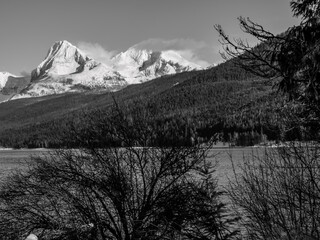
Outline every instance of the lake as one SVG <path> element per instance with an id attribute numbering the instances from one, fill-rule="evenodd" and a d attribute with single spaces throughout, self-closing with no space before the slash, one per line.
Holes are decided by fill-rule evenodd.
<path id="1" fill-rule="evenodd" d="M 253 148 L 249 147 L 245 148 L 230 148 L 227 147 L 223 148 L 215 148 L 210 151 L 209 155 L 209 159 L 214 162 L 217 161 L 217 166 L 216 171 L 214 174 L 218 179 L 219 185 L 226 186 L 228 182 L 228 178 L 233 179 L 233 172 L 232 168 L 231 157 L 235 165 L 237 173 L 240 169 L 237 164 L 241 164 L 244 157 L 249 157 L 253 154 L 257 155 L 263 152 L 264 148 Z M 6 150 L 0 150 L 0 176 L 4 177 L 11 171 L 15 169 L 22 169 L 27 167 L 27 163 L 30 159 L 31 156 L 40 156 L 46 153 L 51 150 L 43 149 L 26 149 L 16 150 L 8 149 Z"/>
<path id="2" fill-rule="evenodd" d="M 49 151 L 50 150 L 42 149 L 20 149 L 16 150 L 8 149 L 1 149 L 0 152 L 0 177 L 3 177 L 13 170 L 18 169 L 22 169 L 27 167 L 27 164 L 30 159 L 31 156 L 40 156 Z"/>

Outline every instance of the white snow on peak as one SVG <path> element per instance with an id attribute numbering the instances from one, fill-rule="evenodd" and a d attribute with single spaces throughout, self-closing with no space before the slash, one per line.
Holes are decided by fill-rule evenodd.
<path id="1" fill-rule="evenodd" d="M 149 57 L 152 52 L 147 50 L 138 50 L 134 48 L 129 48 L 128 50 L 117 55 L 113 58 L 113 64 L 116 65 L 121 64 L 119 65 L 131 64 L 142 65 L 144 61 L 148 60 Z"/>
<path id="2" fill-rule="evenodd" d="M 140 83 L 146 81 L 165 75 L 169 74 L 173 74 L 185 71 L 195 70 L 202 69 L 199 65 L 192 63 L 185 59 L 176 52 L 174 51 L 164 51 L 140 50 L 132 47 L 125 52 L 121 52 L 112 59 L 113 69 L 123 75 L 129 84 Z"/>
<path id="3" fill-rule="evenodd" d="M 149 59 L 152 52 L 151 51 L 143 50 L 138 50 L 133 48 L 129 48 L 127 51 L 123 52 L 120 53 L 111 59 L 112 66 L 114 70 L 120 73 L 127 80 L 129 84 L 139 82 L 139 78 L 136 82 L 131 80 L 136 78 L 139 77 L 139 69 L 143 64 L 143 63 Z"/>
<path id="4" fill-rule="evenodd" d="M 162 58 L 167 61 L 170 62 L 179 64 L 180 66 L 184 68 L 188 68 L 190 70 L 199 69 L 199 70 L 203 68 L 199 65 L 191 62 L 182 57 L 180 54 L 175 51 L 171 50 L 167 50 L 169 51 L 163 51 L 161 54 Z"/>
<path id="5" fill-rule="evenodd" d="M 67 41 L 56 41 L 49 50 L 44 60 L 31 72 L 31 83 L 19 94 L 12 98 L 32 97 L 91 89 L 106 89 L 110 91 L 116 91 L 130 84 L 140 83 L 165 75 L 178 73 L 186 71 L 203 69 L 200 66 L 185 59 L 176 52 L 172 50 L 160 52 L 161 51 L 142 50 L 132 47 L 126 51 L 120 53 L 112 58 L 110 62 L 110 66 L 96 61 L 78 48 Z M 1 74 L 0 76 L 0 85 L 1 83 Z"/>
<path id="6" fill-rule="evenodd" d="M 10 100 L 12 96 L 18 93 L 22 90 L 28 85 L 30 81 L 30 77 L 17 76 L 13 74 L 6 72 L 0 72 L 0 103 L 6 101 Z"/>
<path id="7" fill-rule="evenodd" d="M 107 89 L 111 91 L 119 90 L 121 88 L 128 85 L 121 75 L 110 67 L 102 63 L 100 63 L 88 56 L 78 48 L 65 40 L 61 41 L 55 42 L 49 50 L 47 55 L 45 58 L 32 73 L 31 84 L 19 94 L 14 97 L 15 98 L 32 97 L 77 91 L 81 91 L 89 89 Z"/>
<path id="8" fill-rule="evenodd" d="M 59 41 L 54 43 L 52 47 L 49 50 L 46 57 L 32 73 L 32 80 L 40 77 L 52 75 L 61 75 L 70 74 L 78 71 L 80 66 L 84 65 L 86 62 L 91 61 L 94 66 L 94 64 L 91 59 L 79 49 L 64 39 L 63 41 Z"/>
<path id="9" fill-rule="evenodd" d="M 10 76 L 11 77 L 18 78 L 18 76 L 12 74 L 7 72 L 0 72 L 0 90 L 2 90 L 5 86 Z"/>

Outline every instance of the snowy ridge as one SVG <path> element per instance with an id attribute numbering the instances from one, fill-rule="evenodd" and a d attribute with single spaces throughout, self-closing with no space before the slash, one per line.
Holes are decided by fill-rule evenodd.
<path id="1" fill-rule="evenodd" d="M 116 91 L 130 84 L 141 83 L 165 75 L 178 73 L 187 71 L 203 69 L 198 65 L 193 63 L 185 59 L 174 51 L 163 51 L 163 52 L 147 50 L 140 50 L 133 47 L 124 52 L 122 52 L 112 58 L 109 65 L 98 62 L 89 56 L 81 50 L 67 41 L 63 40 L 54 43 L 48 52 L 44 60 L 32 71 L 30 84 L 19 93 L 13 97 L 13 99 L 29 97 L 34 97 L 71 92 L 76 92 L 88 90 L 98 90 L 102 89 L 110 91 Z M 0 88 L 2 83 L 0 75 Z"/>
<path id="2" fill-rule="evenodd" d="M 36 69 L 32 71 L 32 79 L 43 77 L 45 75 L 61 75 L 70 74 L 76 72 L 80 66 L 84 65 L 86 62 L 90 62 L 92 59 L 89 58 L 76 47 L 67 41 L 63 40 L 65 41 L 60 41 L 55 43 L 49 50 L 45 59 L 40 63 Z M 96 64 L 93 61 L 92 64 Z"/>
<path id="3" fill-rule="evenodd" d="M 114 71 L 112 68 L 89 57 L 79 49 L 67 41 L 66 40 L 57 42 L 50 48 L 46 57 L 31 74 L 31 84 L 19 94 L 13 97 L 13 99 L 29 97 L 35 97 L 55 94 L 59 94 L 67 92 L 76 92 L 94 89 L 106 89 L 110 91 L 116 91 L 127 85 L 127 83 L 119 73 Z"/>
<path id="4" fill-rule="evenodd" d="M 30 77 L 24 76 L 26 77 L 21 76 L 17 76 L 7 72 L 0 72 L 0 103 L 6 101 L 10 100 L 14 95 L 18 93 L 26 87 L 30 82 Z"/>
<path id="5" fill-rule="evenodd" d="M 129 84 L 138 83 L 144 82 L 164 75 L 179 73 L 185 71 L 198 70 L 203 69 L 198 65 L 190 62 L 185 59 L 176 52 L 174 51 L 165 51 L 161 52 L 148 50 L 139 50 L 134 48 L 130 48 L 125 52 L 123 52 L 117 55 L 112 59 L 113 67 L 118 72 L 123 75 Z"/>
<path id="6" fill-rule="evenodd" d="M 10 76 L 11 77 L 18 78 L 18 76 L 16 76 L 10 73 L 6 72 L 0 72 L 0 91 L 4 88 Z"/>

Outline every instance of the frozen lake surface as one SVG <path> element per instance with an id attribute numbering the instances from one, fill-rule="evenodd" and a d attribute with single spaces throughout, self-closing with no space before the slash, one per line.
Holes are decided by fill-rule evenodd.
<path id="1" fill-rule="evenodd" d="M 17 169 L 21 169 L 26 168 L 31 158 L 31 156 L 40 156 L 44 154 L 50 150 L 42 149 L 1 149 L 0 152 L 0 177 L 4 177 L 5 176 L 11 171 Z"/>
<path id="2" fill-rule="evenodd" d="M 243 158 L 252 156 L 253 153 L 255 155 L 264 153 L 264 148 L 230 148 L 227 147 L 223 148 L 215 148 L 210 151 L 208 159 L 213 162 L 217 162 L 216 172 L 214 174 L 218 179 L 219 185 L 226 186 L 228 181 L 228 178 L 233 179 L 233 173 L 231 159 L 231 157 L 235 165 L 236 171 L 241 171 L 237 164 L 241 164 L 243 162 Z M 0 176 L 3 177 L 7 175 L 11 171 L 15 169 L 21 169 L 26 168 L 30 160 L 31 156 L 40 156 L 46 153 L 51 150 L 43 149 L 18 149 L 20 150 L 6 149 L 7 150 L 2 149 L 0 152 Z"/>

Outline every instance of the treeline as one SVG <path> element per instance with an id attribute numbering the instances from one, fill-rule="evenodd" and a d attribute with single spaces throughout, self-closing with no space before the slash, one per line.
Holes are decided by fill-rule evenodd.
<path id="1" fill-rule="evenodd" d="M 213 173 L 217 165 L 206 159 L 212 143 L 187 147 L 176 147 L 180 140 L 188 139 L 190 133 L 176 126 L 184 125 L 184 120 L 177 118 L 173 121 L 158 122 L 158 115 L 154 108 L 146 102 L 136 102 L 136 105 L 114 104 L 107 112 L 99 110 L 84 113 L 71 121 L 66 132 L 59 137 L 66 145 L 66 149 L 59 149 L 42 156 L 32 158 L 27 168 L 13 173 L 2 182 L 0 189 L 0 234 L 7 240 L 31 238 L 54 240 L 70 239 L 77 240 L 171 239 L 202 239 L 223 240 L 234 239 L 238 232 L 235 225 L 238 219 L 232 215 L 223 197 L 224 192 L 218 188 L 218 182 Z M 77 150 L 69 149 L 77 145 Z M 124 146 L 118 149 L 113 146 Z M 149 147 L 157 144 L 157 148 Z"/>
<path id="2" fill-rule="evenodd" d="M 231 142 L 241 146 L 256 144 L 267 139 L 279 139 L 276 115 L 276 102 L 272 90 L 261 81 L 254 82 L 250 81 L 222 81 L 196 85 L 177 85 L 169 90 L 148 98 L 134 99 L 120 104 L 121 108 L 125 108 L 129 118 L 136 111 L 152 116 L 151 120 L 147 122 L 146 129 L 150 128 L 159 132 L 170 129 L 170 133 L 163 136 L 158 133 L 159 138 L 148 145 L 190 145 L 205 142 L 214 137 L 218 140 Z M 65 115 L 63 119 L 42 122 L 18 128 L 12 128 L 1 132 L 0 145 L 7 147 L 23 148 L 21 147 L 36 148 L 42 147 L 51 148 L 57 148 L 66 147 L 66 142 L 72 147 L 77 147 L 77 141 L 70 145 L 71 140 L 64 137 L 64 132 L 68 132 L 72 122 L 79 130 L 89 121 L 87 117 L 103 113 L 110 114 L 110 109 L 97 108 L 80 112 L 75 112 Z M 122 146 L 122 142 L 112 142 L 116 146 Z M 149 132 L 149 137 L 155 133 Z"/>
<path id="3" fill-rule="evenodd" d="M 126 108 L 129 112 L 138 107 L 145 111 L 153 114 L 153 120 L 149 123 L 153 129 L 172 129 L 171 134 L 149 144 L 154 145 L 175 144 L 190 145 L 207 141 L 213 137 L 217 140 L 224 141 L 243 146 L 256 144 L 266 140 L 278 140 L 289 136 L 280 135 L 280 130 L 284 103 L 272 87 L 272 81 L 256 78 L 230 61 L 210 69 L 197 72 L 184 73 L 160 78 L 138 86 L 130 86 L 126 89 L 113 94 L 113 100 L 111 94 L 103 95 L 95 95 L 83 94 L 83 98 L 89 102 L 81 101 L 81 94 L 69 95 L 51 100 L 35 103 L 34 115 L 44 112 L 42 121 L 38 116 L 36 123 L 27 124 L 19 127 L 8 127 L 0 132 L 0 146 L 20 148 L 24 147 L 31 148 L 37 148 L 41 147 L 52 148 L 66 147 L 66 143 L 61 136 L 67 131 L 71 123 L 79 121 L 83 116 L 90 115 L 103 111 L 108 113 L 115 102 Z M 60 110 L 60 116 L 55 117 L 57 106 L 76 106 L 76 102 L 81 103 L 82 107 L 68 113 L 64 109 Z M 289 137 L 293 138 L 299 135 L 294 132 Z M 121 146 L 122 142 L 112 143 Z M 75 141 L 72 147 L 78 147 Z M 43 103 L 48 107 L 42 108 Z M 46 113 L 47 108 L 50 112 Z"/>

